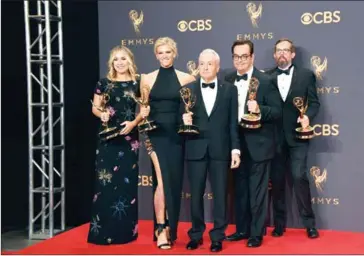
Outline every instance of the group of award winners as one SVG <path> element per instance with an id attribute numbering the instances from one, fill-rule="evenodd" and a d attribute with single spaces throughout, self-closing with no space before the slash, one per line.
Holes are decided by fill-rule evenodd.
<path id="1" fill-rule="evenodd" d="M 172 248 L 176 240 L 180 210 L 184 168 L 186 167 L 191 196 L 191 227 L 188 232 L 189 240 L 186 244 L 186 249 L 195 250 L 203 244 L 203 237 L 206 227 L 204 217 L 204 194 L 208 175 L 213 193 L 213 228 L 209 231 L 211 252 L 221 252 L 223 241 L 238 241 L 246 239 L 247 247 L 260 247 L 266 232 L 266 218 L 268 211 L 268 184 L 271 179 L 274 217 L 274 228 L 271 235 L 275 237 L 283 236 L 286 229 L 285 178 L 288 171 L 292 174 L 295 194 L 299 212 L 309 238 L 317 238 L 319 234 L 315 226 L 315 216 L 312 209 L 307 166 L 306 162 L 309 143 L 314 134 L 310 124 L 318 112 L 320 105 L 316 90 L 316 78 L 312 71 L 291 64 L 295 56 L 295 46 L 291 40 L 284 38 L 275 43 L 273 56 L 277 65 L 274 69 L 264 72 L 259 71 L 254 65 L 254 44 L 248 40 L 235 41 L 231 46 L 232 60 L 235 70 L 221 76 L 219 54 L 212 49 L 205 49 L 199 54 L 198 65 L 199 77 L 178 70 L 173 66 L 178 53 L 176 41 L 168 37 L 162 37 L 155 41 L 154 53 L 160 65 L 157 69 L 147 74 L 138 75 L 133 53 L 126 46 L 117 46 L 111 50 L 108 62 L 108 74 L 96 83 L 92 105 L 92 113 L 100 119 L 99 138 L 96 153 L 95 186 L 88 239 L 89 243 L 104 245 L 128 243 L 138 238 L 138 149 L 144 144 L 152 164 L 154 215 L 153 239 L 159 249 L 167 250 Z M 225 235 L 227 224 L 227 206 L 228 172 L 233 172 L 234 188 L 236 233 Z"/>

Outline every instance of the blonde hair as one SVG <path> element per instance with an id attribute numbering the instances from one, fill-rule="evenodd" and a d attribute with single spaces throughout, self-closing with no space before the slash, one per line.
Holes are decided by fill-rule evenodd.
<path id="1" fill-rule="evenodd" d="M 171 48 L 172 52 L 174 53 L 175 57 L 175 59 L 178 55 L 177 43 L 171 38 L 169 37 L 162 37 L 157 39 L 154 45 L 154 53 L 157 54 L 157 51 L 158 47 L 165 45 L 166 45 Z"/>
<path id="2" fill-rule="evenodd" d="M 126 59 L 129 65 L 128 70 L 132 80 L 136 82 L 136 75 L 137 69 L 134 58 L 134 54 L 130 51 L 130 49 L 124 46 L 115 46 L 110 52 L 108 63 L 108 69 L 107 78 L 112 81 L 114 81 L 116 77 L 116 71 L 114 68 L 113 63 L 116 53 L 121 52 L 121 51 L 125 53 L 126 53 Z"/>

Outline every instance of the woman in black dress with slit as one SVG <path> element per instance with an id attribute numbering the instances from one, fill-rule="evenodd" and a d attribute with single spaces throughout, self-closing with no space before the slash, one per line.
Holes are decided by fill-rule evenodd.
<path id="1" fill-rule="evenodd" d="M 87 242 L 101 245 L 118 244 L 122 244 L 130 242 L 136 239 L 138 235 L 138 198 L 137 194 L 138 186 L 138 150 L 139 146 L 138 133 L 135 127 L 142 119 L 140 115 L 136 116 L 135 112 L 136 104 L 132 99 L 127 96 L 129 92 L 138 93 L 139 84 L 136 80 L 136 68 L 133 55 L 128 48 L 117 46 L 111 50 L 109 61 L 109 71 L 107 77 L 102 79 L 98 82 L 94 91 L 93 106 L 92 111 L 94 115 L 101 119 L 102 122 L 108 122 L 108 127 L 118 127 L 114 130 L 120 135 L 107 141 L 99 140 L 96 152 L 95 181 L 95 188 L 92 206 L 91 220 Z M 100 123 L 100 132 L 106 128 Z M 107 98 L 107 103 L 103 102 L 105 95 Z M 104 107 L 107 111 L 100 111 Z"/>
<path id="2" fill-rule="evenodd" d="M 181 196 L 183 181 L 183 164 L 182 137 L 177 133 L 181 118 L 180 109 L 181 100 L 179 91 L 181 87 L 195 80 L 193 76 L 177 70 L 173 67 L 174 60 L 177 56 L 177 46 L 174 40 L 167 37 L 160 38 L 155 42 L 154 51 L 157 59 L 160 63 L 159 69 L 143 76 L 142 75 L 141 83 L 150 87 L 149 103 L 150 107 L 141 109 L 142 116 L 145 117 L 149 115 L 151 120 L 154 120 L 158 127 L 147 134 L 153 149 L 149 153 L 152 160 L 155 222 L 154 237 L 157 241 L 157 246 L 161 249 L 170 249 L 173 243 L 177 238 L 177 228 L 180 211 Z"/>

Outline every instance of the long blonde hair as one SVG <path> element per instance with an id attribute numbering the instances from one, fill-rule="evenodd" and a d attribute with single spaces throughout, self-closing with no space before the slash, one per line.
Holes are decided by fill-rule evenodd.
<path id="1" fill-rule="evenodd" d="M 107 78 L 112 81 L 114 81 L 116 77 L 116 71 L 113 66 L 113 63 L 116 53 L 122 51 L 126 53 L 126 58 L 129 65 L 128 70 L 132 80 L 136 81 L 137 72 L 137 68 L 135 63 L 134 56 L 130 49 L 124 46 L 115 46 L 110 52 L 108 63 L 108 69 Z"/>

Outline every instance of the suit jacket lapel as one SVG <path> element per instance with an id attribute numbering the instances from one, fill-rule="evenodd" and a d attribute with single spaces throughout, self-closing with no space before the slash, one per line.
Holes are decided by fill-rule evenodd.
<path id="1" fill-rule="evenodd" d="M 201 110 L 206 116 L 207 118 L 208 116 L 205 105 L 202 95 L 201 82 L 200 78 L 196 81 L 195 86 L 195 90 L 197 102 L 197 105 L 201 106 Z"/>
<path id="2" fill-rule="evenodd" d="M 222 81 L 218 80 L 217 82 L 218 84 L 216 85 L 217 93 L 213 108 L 210 114 L 211 117 L 212 115 L 216 109 L 219 103 L 222 98 L 223 92 L 224 87 Z"/>
<path id="3" fill-rule="evenodd" d="M 233 72 L 227 75 L 225 80 L 230 83 L 234 85 L 235 81 L 237 77 L 237 72 L 235 72 L 237 71 Z"/>
<path id="4" fill-rule="evenodd" d="M 291 81 L 290 87 L 287 95 L 285 103 L 286 101 L 287 103 L 287 100 L 289 97 L 295 84 L 297 83 L 297 67 L 294 66 L 294 68 Z M 278 85 L 278 82 L 277 83 Z"/>

